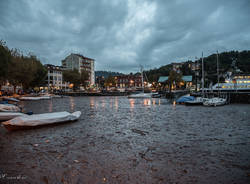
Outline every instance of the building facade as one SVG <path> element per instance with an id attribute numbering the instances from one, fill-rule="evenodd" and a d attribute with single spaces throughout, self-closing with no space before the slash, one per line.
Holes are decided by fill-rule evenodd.
<path id="1" fill-rule="evenodd" d="M 69 83 L 63 82 L 63 78 L 62 71 L 63 73 L 63 68 L 59 66 L 55 66 L 50 64 L 46 64 L 45 67 L 46 67 L 48 72 L 47 77 L 47 81 L 46 79 L 49 89 L 50 90 L 57 89 L 55 90 L 67 89 L 69 85 Z"/>
<path id="2" fill-rule="evenodd" d="M 89 76 L 89 80 L 87 81 L 89 84 L 90 85 L 94 85 L 95 83 L 95 78 L 94 63 L 94 59 L 88 58 L 82 55 L 78 54 L 76 54 L 72 53 L 63 60 L 62 61 L 62 67 L 63 67 L 68 70 L 70 70 L 77 69 L 81 74 L 82 70 L 88 72 Z"/>
<path id="3" fill-rule="evenodd" d="M 120 75 L 115 77 L 116 83 L 116 87 L 119 88 L 141 88 L 142 86 L 142 81 L 140 73 L 139 75 Z"/>

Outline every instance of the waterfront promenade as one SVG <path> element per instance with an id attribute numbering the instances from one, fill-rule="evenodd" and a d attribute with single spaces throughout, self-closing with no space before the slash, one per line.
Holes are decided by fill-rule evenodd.
<path id="1" fill-rule="evenodd" d="M 54 98 L 50 100 L 36 101 L 24 101 L 20 103 L 26 111 L 32 110 L 36 113 L 63 111 L 68 111 L 72 112 L 78 110 L 83 111 L 79 121 L 58 126 L 50 126 L 32 130 L 12 132 L 8 132 L 0 126 L 0 158 L 1 174 L 6 174 L 10 177 L 22 176 L 22 179 L 10 181 L 14 183 L 112 183 L 204 183 L 210 184 L 214 183 L 241 184 L 250 182 L 250 161 L 249 157 L 250 147 L 250 122 L 249 104 L 232 104 L 220 107 L 191 107 L 170 104 L 167 99 L 129 99 L 125 97 L 66 97 L 64 98 Z M 1 178 L 0 183 L 8 183 L 9 181 Z"/>

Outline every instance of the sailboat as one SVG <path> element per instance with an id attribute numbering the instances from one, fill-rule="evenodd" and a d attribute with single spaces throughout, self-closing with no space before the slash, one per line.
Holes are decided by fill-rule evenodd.
<path id="1" fill-rule="evenodd" d="M 139 94 L 134 94 L 128 95 L 128 98 L 152 98 L 152 93 L 145 93 L 144 90 L 144 81 L 143 72 L 143 68 L 141 65 L 141 76 L 142 88 L 142 92 L 138 93 Z"/>
<path id="2" fill-rule="evenodd" d="M 215 97 L 213 98 L 211 98 L 203 102 L 203 105 L 206 106 L 219 106 L 224 105 L 228 102 L 227 101 L 225 98 Z M 219 84 L 219 67 L 218 54 L 218 50 L 217 52 L 217 84 L 219 87 L 220 82 Z M 218 91 L 218 97 L 219 95 L 219 89 Z"/>
<path id="3" fill-rule="evenodd" d="M 206 100 L 207 102 L 208 98 L 205 98 L 204 95 L 204 66 L 203 55 L 203 51 L 202 53 L 202 97 L 197 97 L 193 100 L 187 101 L 186 100 L 185 105 L 193 106 L 196 105 L 203 105 Z"/>

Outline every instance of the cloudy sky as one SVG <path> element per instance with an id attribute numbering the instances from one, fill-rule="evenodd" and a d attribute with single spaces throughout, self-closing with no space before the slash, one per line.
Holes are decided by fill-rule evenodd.
<path id="1" fill-rule="evenodd" d="M 202 50 L 205 56 L 214 53 L 218 50 L 220 52 L 232 50 L 250 50 L 250 0 L 137 0 L 59 0 L 0 0 L 0 39 L 4 40 L 10 48 L 16 48 L 20 50 L 25 54 L 30 53 L 37 55 L 44 64 L 48 63 L 57 65 L 61 65 L 61 60 L 71 53 L 78 53 L 96 60 L 96 70 L 102 70 L 117 71 L 127 73 L 131 71 L 135 72 L 139 70 L 139 64 L 143 65 L 146 69 L 158 67 L 173 62 L 181 62 L 189 59 L 194 60 L 196 56 L 201 57 Z"/>

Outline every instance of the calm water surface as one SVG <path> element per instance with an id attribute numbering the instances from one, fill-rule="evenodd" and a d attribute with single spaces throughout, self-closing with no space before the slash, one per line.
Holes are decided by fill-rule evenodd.
<path id="1" fill-rule="evenodd" d="M 233 104 L 221 107 L 191 107 L 171 104 L 165 99 L 129 99 L 125 97 L 66 97 L 40 101 L 28 101 L 20 103 L 27 112 L 31 110 L 35 113 L 40 113 L 62 111 L 67 111 L 71 112 L 80 110 L 82 114 L 79 121 L 56 126 L 52 126 L 31 130 L 11 132 L 6 131 L 4 127 L 0 127 L 0 183 L 121 183 L 250 183 L 250 105 Z M 2 174 L 9 176 L 4 178 Z"/>

